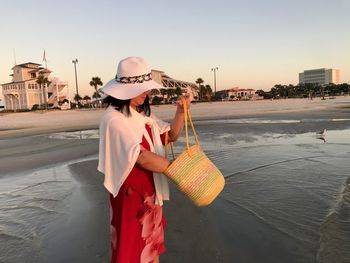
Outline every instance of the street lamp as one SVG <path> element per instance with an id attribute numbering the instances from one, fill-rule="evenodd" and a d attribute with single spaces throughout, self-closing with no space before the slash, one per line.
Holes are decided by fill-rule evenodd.
<path id="1" fill-rule="evenodd" d="M 218 69 L 218 67 L 215 67 L 210 69 L 214 72 L 214 98 L 216 98 L 216 72 Z"/>
<path id="2" fill-rule="evenodd" d="M 78 63 L 78 59 L 74 59 L 76 60 L 72 60 L 73 65 L 74 63 L 75 74 L 76 90 L 76 107 L 78 107 L 79 99 L 78 87 L 77 76 L 76 64 Z"/>

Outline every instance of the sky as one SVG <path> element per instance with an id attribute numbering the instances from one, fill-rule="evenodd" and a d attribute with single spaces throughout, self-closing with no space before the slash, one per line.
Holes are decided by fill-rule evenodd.
<path id="1" fill-rule="evenodd" d="M 104 84 L 115 77 L 118 62 L 125 57 L 138 56 L 145 58 L 151 68 L 163 71 L 172 78 L 192 82 L 200 77 L 214 89 L 214 74 L 211 69 L 216 67 L 217 90 L 228 89 L 234 87 L 269 90 L 276 84 L 298 84 L 298 73 L 307 69 L 324 68 L 340 69 L 340 82 L 350 83 L 350 1 L 346 0 L 204 0 L 151 0 L 137 1 L 101 0 L 97 1 L 87 0 L 14 0 L 0 2 L 0 83 L 10 83 L 13 65 L 29 62 L 42 63 L 44 49 L 48 68 L 54 72 L 50 75 L 68 81 L 71 95 L 75 93 L 75 80 L 73 59 L 78 59 L 77 72 L 79 92 L 80 96 L 93 95 L 94 89 L 89 84 L 92 77 L 99 76 Z"/>

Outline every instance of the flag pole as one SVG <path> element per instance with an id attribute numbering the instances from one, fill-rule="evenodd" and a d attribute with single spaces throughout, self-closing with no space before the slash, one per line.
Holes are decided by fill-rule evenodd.
<path id="1" fill-rule="evenodd" d="M 47 66 L 46 53 L 44 48 L 43 59 L 44 63 L 45 61 L 45 69 L 47 69 Z"/>
<path id="2" fill-rule="evenodd" d="M 17 65 L 16 58 L 15 48 L 13 48 L 13 52 L 14 62 L 15 67 Z"/>

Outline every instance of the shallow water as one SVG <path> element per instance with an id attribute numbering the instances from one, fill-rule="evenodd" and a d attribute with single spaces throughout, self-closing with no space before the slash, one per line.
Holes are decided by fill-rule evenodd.
<path id="1" fill-rule="evenodd" d="M 84 130 L 83 131 L 65 132 L 49 134 L 51 135 L 47 136 L 51 139 L 98 139 L 99 137 L 98 130 Z"/>
<path id="2" fill-rule="evenodd" d="M 70 205 L 70 200 L 73 190 L 77 187 L 77 183 L 72 177 L 69 167 L 71 163 L 67 163 L 59 166 L 44 169 L 29 173 L 25 173 L 0 178 L 0 262 L 12 263 L 19 262 L 27 262 L 32 263 L 49 262 L 45 253 L 46 237 L 51 231 L 58 219 L 68 213 Z M 87 160 L 86 159 L 74 160 L 77 162 Z"/>
<path id="3" fill-rule="evenodd" d="M 236 127 L 236 123 L 220 123 L 220 132 L 211 131 L 204 126 L 215 126 L 218 121 L 208 122 L 202 127 L 197 125 L 202 146 L 212 160 L 220 169 L 226 178 L 226 186 L 221 196 L 226 202 L 239 206 L 254 215 L 270 227 L 289 237 L 306 250 L 297 255 L 298 262 L 350 262 L 350 134 L 350 129 L 336 130 L 327 131 L 325 136 L 320 136 L 315 132 L 297 133 L 289 133 L 287 128 L 284 133 L 260 133 L 255 132 L 240 134 L 232 132 Z"/>

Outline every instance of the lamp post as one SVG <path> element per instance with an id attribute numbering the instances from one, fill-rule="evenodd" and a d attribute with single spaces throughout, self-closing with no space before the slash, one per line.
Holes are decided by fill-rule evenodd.
<path id="1" fill-rule="evenodd" d="M 216 72 L 218 69 L 218 67 L 215 67 L 210 69 L 214 72 L 214 98 L 216 98 Z"/>
<path id="2" fill-rule="evenodd" d="M 76 64 L 78 63 L 78 59 L 74 59 L 76 60 L 72 60 L 73 65 L 74 63 L 75 74 L 76 90 L 76 108 L 78 108 L 79 98 L 78 88 L 77 75 Z"/>

